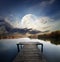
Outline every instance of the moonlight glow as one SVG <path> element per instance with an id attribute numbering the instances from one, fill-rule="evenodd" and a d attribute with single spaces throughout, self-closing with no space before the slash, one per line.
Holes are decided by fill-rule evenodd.
<path id="1" fill-rule="evenodd" d="M 23 28 L 30 28 L 43 31 L 44 30 L 46 30 L 42 28 L 48 27 L 47 24 L 43 24 L 47 21 L 43 19 L 46 19 L 44 18 L 39 18 L 34 15 L 30 14 L 28 14 L 24 16 L 21 21 L 21 24 Z"/>
<path id="2" fill-rule="evenodd" d="M 26 14 L 25 16 L 22 17 L 22 19 L 16 18 L 15 22 L 11 22 L 12 24 L 15 28 L 28 28 L 29 29 L 29 28 L 35 29 L 35 30 L 45 31 L 45 30 L 50 30 L 50 31 L 53 31 L 58 29 L 60 29 L 59 25 L 60 25 L 60 21 L 55 21 L 54 19 L 52 19 L 49 17 L 46 16 L 45 17 L 38 17 L 32 14 Z M 55 21 L 55 22 L 54 21 Z M 58 27 L 58 28 L 57 28 Z"/>
<path id="3" fill-rule="evenodd" d="M 31 14 L 28 14 L 24 16 L 21 21 L 21 24 L 23 28 L 30 28 L 38 30 L 42 30 L 43 25 L 44 24 L 40 22 L 42 21 L 39 21 L 37 17 Z"/>

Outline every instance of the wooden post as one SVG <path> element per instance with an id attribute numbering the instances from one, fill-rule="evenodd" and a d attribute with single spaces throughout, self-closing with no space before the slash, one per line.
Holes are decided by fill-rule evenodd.
<path id="1" fill-rule="evenodd" d="M 18 53 L 22 48 L 22 45 L 23 44 L 17 44 Z M 20 49 L 19 46 L 19 45 L 20 45 Z"/>
<path id="2" fill-rule="evenodd" d="M 18 53 L 20 51 L 19 48 L 19 44 L 17 44 Z"/>
<path id="3" fill-rule="evenodd" d="M 43 54 L 43 45 L 44 44 L 40 43 L 36 45 L 41 45 L 41 51 Z"/>
<path id="4" fill-rule="evenodd" d="M 41 51 L 43 54 L 43 44 L 41 44 Z"/>

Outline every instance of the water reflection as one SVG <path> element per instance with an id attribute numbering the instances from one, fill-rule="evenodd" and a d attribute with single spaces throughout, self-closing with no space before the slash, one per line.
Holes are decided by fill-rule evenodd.
<path id="1" fill-rule="evenodd" d="M 49 38 L 45 39 L 47 38 L 41 38 L 41 40 L 48 41 L 49 41 L 53 44 L 58 45 L 60 45 L 60 39 L 55 39 L 51 38 L 47 39 Z"/>
<path id="2" fill-rule="evenodd" d="M 60 62 L 60 45 L 55 45 L 54 42 L 56 41 L 52 41 L 50 42 L 50 40 L 46 41 L 48 40 L 45 41 L 36 39 L 23 38 L 19 39 L 8 39 L 2 40 L 4 39 L 0 40 L 0 62 L 12 62 L 12 60 L 16 55 L 18 53 L 16 44 L 21 41 L 26 41 L 24 42 L 33 41 L 37 41 L 41 43 L 43 43 L 43 53 L 45 57 L 47 60 L 47 62 Z M 39 48 L 41 47 L 39 46 L 38 46 Z M 53 44 L 51 43 L 52 42 L 53 42 Z"/>

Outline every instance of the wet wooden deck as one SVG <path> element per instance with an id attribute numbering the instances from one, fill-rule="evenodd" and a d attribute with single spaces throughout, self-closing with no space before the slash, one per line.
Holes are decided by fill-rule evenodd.
<path id="1" fill-rule="evenodd" d="M 36 42 L 21 42 L 17 44 L 19 54 L 18 52 L 18 54 L 14 60 L 12 61 L 15 62 L 46 62 L 45 58 L 43 56 L 43 44 Z M 22 49 L 21 50 L 20 52 L 19 49 L 19 45 L 22 46 L 20 45 L 24 45 Z M 37 45 L 41 45 L 41 50 L 38 49 Z"/>

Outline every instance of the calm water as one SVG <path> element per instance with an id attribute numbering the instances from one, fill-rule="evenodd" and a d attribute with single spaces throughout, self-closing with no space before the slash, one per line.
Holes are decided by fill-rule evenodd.
<path id="1" fill-rule="evenodd" d="M 36 39 L 32 39 L 32 40 L 28 38 L 23 38 L 19 39 L 6 39 L 2 40 L 4 39 L 0 40 L 0 62 L 12 62 L 12 61 L 17 54 L 18 53 L 16 44 L 20 41 L 37 41 L 41 43 L 43 43 L 43 53 L 45 57 L 47 60 L 47 62 L 60 62 L 60 45 L 56 45 L 49 42 L 51 41 L 45 41 Z M 39 46 L 38 46 L 39 48 L 41 47 Z"/>

